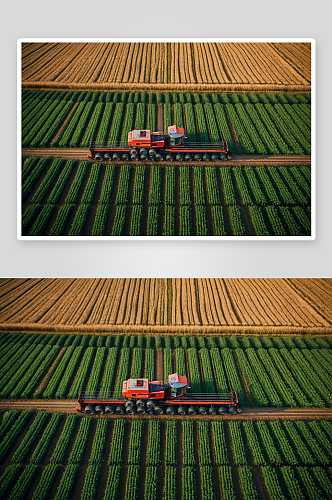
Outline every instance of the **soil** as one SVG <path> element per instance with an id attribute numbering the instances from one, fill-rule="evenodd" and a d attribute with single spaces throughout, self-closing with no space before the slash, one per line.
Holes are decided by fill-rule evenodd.
<path id="1" fill-rule="evenodd" d="M 264 480 L 262 476 L 261 471 L 259 467 L 252 467 L 251 469 L 254 486 L 256 487 L 258 498 L 258 500 L 263 500 L 266 498 L 268 498 L 265 485 Z"/>
<path id="2" fill-rule="evenodd" d="M 104 453 L 104 460 L 102 464 L 101 473 L 99 480 L 99 485 L 97 495 L 97 499 L 103 500 L 103 492 L 104 494 L 106 488 L 109 471 L 108 463 L 108 459 L 110 451 L 113 433 L 114 428 L 113 424 L 111 429 L 111 423 L 108 428 L 108 436 L 107 436 L 105 448 Z"/>
<path id="3" fill-rule="evenodd" d="M 163 372 L 163 350 L 164 349 L 160 348 L 158 350 L 157 348 L 156 365 L 156 380 L 163 380 L 164 375 Z"/>
<path id="4" fill-rule="evenodd" d="M 71 120 L 78 106 L 78 102 L 75 102 L 71 110 L 63 122 L 57 130 L 50 141 L 50 143 L 57 140 L 58 141 L 59 141 L 63 134 L 63 133 L 67 127 Z"/>
<path id="5" fill-rule="evenodd" d="M 311 165 L 311 155 L 288 155 L 260 155 L 254 154 L 250 155 L 234 154 L 227 165 L 234 166 L 252 166 L 273 165 L 273 164 L 289 166 L 294 165 Z M 89 150 L 85 148 L 42 148 L 37 149 L 22 149 L 22 156 L 28 157 L 33 156 L 48 156 L 56 158 L 86 160 L 89 153 Z M 221 162 L 204 162 L 204 165 L 211 165 L 216 166 L 221 164 Z M 191 165 L 201 164 L 199 162 L 186 162 L 186 164 Z M 146 161 L 145 164 L 149 166 L 153 164 L 153 162 Z M 136 164 L 136 162 L 126 162 L 126 164 Z M 118 161 L 114 164 L 118 165 Z"/>
<path id="6" fill-rule="evenodd" d="M 250 393 L 250 389 L 249 388 L 248 383 L 238 362 L 238 360 L 235 352 L 233 350 L 233 353 L 237 369 L 240 376 L 241 384 L 244 390 L 247 403 L 249 402 L 250 406 L 253 406 L 254 402 L 252 397 Z"/>
<path id="7" fill-rule="evenodd" d="M 163 109 L 163 104 L 161 103 L 162 104 L 158 104 L 157 109 L 157 130 L 159 131 L 163 131 L 164 129 Z"/>
<path id="8" fill-rule="evenodd" d="M 163 487 L 165 480 L 165 457 L 166 435 L 166 423 L 162 420 L 160 427 L 160 456 L 161 464 L 158 468 L 158 477 L 157 494 L 157 498 L 162 498 L 163 496 Z"/>
<path id="9" fill-rule="evenodd" d="M 141 438 L 142 440 L 141 450 L 140 465 L 140 475 L 138 489 L 138 498 L 144 498 L 144 489 L 145 485 L 146 473 L 147 469 L 146 462 L 148 443 L 148 438 L 149 430 L 148 425 L 147 423 L 143 425 Z"/>
<path id="10" fill-rule="evenodd" d="M 39 382 L 38 386 L 34 391 L 34 393 L 41 391 L 45 389 L 59 362 L 59 361 L 63 354 L 65 350 L 65 347 L 62 347 L 60 351 L 53 362 L 51 366 L 44 376 L 42 380 Z"/>
<path id="11" fill-rule="evenodd" d="M 217 418 L 219 420 L 227 420 L 231 419 L 240 420 L 250 420 L 263 419 L 268 420 L 279 419 L 313 419 L 317 420 L 322 419 L 332 419 L 332 408 L 292 408 L 284 407 L 280 408 L 264 407 L 242 407 L 242 411 L 234 417 L 230 415 L 225 415 L 216 417 L 205 415 L 186 416 L 185 419 L 196 420 L 213 420 Z M 66 414 L 76 413 L 77 401 L 67 400 L 20 400 L 8 401 L 0 401 L 0 409 L 20 409 L 18 410 L 28 409 L 40 411 L 43 410 L 51 413 L 56 412 L 62 412 Z M 162 350 L 157 349 L 157 379 L 163 379 L 163 375 L 161 371 L 160 360 L 162 361 Z M 176 419 L 181 420 L 184 418 L 179 415 L 172 416 L 164 415 L 160 415 L 157 419 Z M 98 415 L 89 417 L 95 419 L 104 418 L 115 419 L 120 417 L 117 415 L 108 415 L 102 417 Z M 126 416 L 126 418 L 132 418 L 147 419 L 154 418 L 146 414 L 133 417 Z"/>

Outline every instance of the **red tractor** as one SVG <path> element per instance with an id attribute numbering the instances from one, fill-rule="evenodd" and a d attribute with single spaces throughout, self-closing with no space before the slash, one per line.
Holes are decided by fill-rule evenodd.
<path id="1" fill-rule="evenodd" d="M 206 143 L 195 143 L 185 142 L 185 132 L 183 128 L 173 125 L 168 127 L 168 136 L 161 131 L 153 132 L 149 130 L 133 130 L 128 133 L 128 144 L 124 144 L 120 142 L 109 144 L 107 142 L 99 143 L 94 141 L 90 142 L 88 159 L 98 161 L 161 161 L 165 160 L 170 162 L 175 160 L 180 161 L 211 161 L 228 160 L 232 158 L 229 155 L 227 141 L 222 141 L 214 144 Z"/>
<path id="2" fill-rule="evenodd" d="M 238 406 L 238 400 L 236 392 L 232 391 L 228 393 L 219 394 L 199 393 L 190 393 L 188 384 L 187 377 L 173 374 L 168 376 L 168 384 L 164 384 L 162 380 L 150 382 L 145 378 L 123 380 L 122 396 L 114 396 L 114 393 L 108 394 L 98 392 L 89 394 L 84 392 L 79 392 L 77 411 L 89 414 L 115 414 L 122 415 L 144 414 L 193 415 L 199 414 L 204 415 L 223 415 L 227 413 L 234 415 L 242 411 Z"/>

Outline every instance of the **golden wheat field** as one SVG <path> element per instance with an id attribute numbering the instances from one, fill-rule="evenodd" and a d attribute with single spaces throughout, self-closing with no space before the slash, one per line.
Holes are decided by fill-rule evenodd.
<path id="1" fill-rule="evenodd" d="M 254 43 L 242 42 L 216 43 L 212 42 L 178 43 L 143 42 L 101 43 L 34 43 L 22 43 L 22 85 L 30 87 L 79 88 L 140 90 L 183 90 L 187 89 L 206 90 L 235 89 L 240 88 L 244 90 L 297 90 L 310 91 L 311 73 L 311 43 Z"/>
<path id="2" fill-rule="evenodd" d="M 164 332 L 185 331 L 253 331 L 266 332 L 275 331 L 296 332 L 300 329 L 323 331 L 330 331 L 332 324 L 332 279 L 265 279 L 261 278 L 243 279 L 199 278 L 100 278 L 94 279 L 1 279 L 0 284 L 0 328 L 77 329 L 108 331 L 160 331 Z"/>

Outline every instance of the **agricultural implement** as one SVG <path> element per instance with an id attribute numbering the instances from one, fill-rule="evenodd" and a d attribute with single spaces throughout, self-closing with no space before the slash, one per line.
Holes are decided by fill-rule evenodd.
<path id="1" fill-rule="evenodd" d="M 230 159 L 227 141 L 221 141 L 221 143 L 197 143 L 185 142 L 185 132 L 183 128 L 173 125 L 168 127 L 168 134 L 164 134 L 162 131 L 152 132 L 149 130 L 133 130 L 128 133 L 128 144 L 124 144 L 120 142 L 109 143 L 105 142 L 99 143 L 92 141 L 89 146 L 90 152 L 88 156 L 88 160 L 103 161 L 161 161 L 165 160 L 169 162 L 175 161 L 217 161 Z"/>
<path id="2" fill-rule="evenodd" d="M 238 400 L 236 392 L 232 391 L 228 393 L 219 394 L 199 393 L 190 393 L 187 378 L 176 373 L 168 376 L 168 385 L 161 380 L 149 382 L 148 378 L 130 379 L 123 381 L 122 390 L 122 396 L 115 396 L 114 393 L 106 394 L 101 392 L 87 393 L 82 391 L 79 393 L 77 411 L 89 414 L 116 414 L 120 415 L 149 414 L 160 415 L 164 414 L 171 415 L 197 415 L 223 415 L 227 413 L 234 415 L 242 411 L 238 406 Z"/>

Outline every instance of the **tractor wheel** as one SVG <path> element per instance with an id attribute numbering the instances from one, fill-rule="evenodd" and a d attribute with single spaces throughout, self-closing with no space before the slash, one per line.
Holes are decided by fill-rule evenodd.
<path id="1" fill-rule="evenodd" d="M 217 410 L 216 406 L 210 406 L 208 411 L 209 415 L 215 415 L 217 414 Z"/>
<path id="2" fill-rule="evenodd" d="M 197 410 L 194 406 L 190 406 L 188 409 L 188 415 L 195 415 L 197 414 Z"/>
<path id="3" fill-rule="evenodd" d="M 147 161 L 148 160 L 148 156 L 146 154 L 142 154 L 141 153 L 140 158 L 142 161 Z"/>
<path id="4" fill-rule="evenodd" d="M 176 160 L 179 161 L 184 161 L 184 157 L 183 153 L 179 153 L 177 154 L 176 155 Z"/>
<path id="5" fill-rule="evenodd" d="M 141 153 L 139 154 L 143 154 L 148 155 L 148 149 L 146 148 L 141 148 L 139 152 Z"/>
<path id="6" fill-rule="evenodd" d="M 215 154 L 212 154 L 211 158 L 213 162 L 214 161 L 219 161 L 220 159 L 219 155 Z"/>
<path id="7" fill-rule="evenodd" d="M 148 161 L 153 161 L 154 163 L 155 159 L 155 155 L 151 156 L 150 155 L 148 159 L 150 160 Z"/>
<path id="8" fill-rule="evenodd" d="M 149 151 L 149 156 L 155 156 L 157 153 L 157 151 L 153 148 L 152 147 Z"/>
<path id="9" fill-rule="evenodd" d="M 134 407 L 135 405 L 135 401 L 131 399 L 128 399 L 125 404 L 125 407 Z"/>
<path id="10" fill-rule="evenodd" d="M 145 406 L 139 406 L 136 408 L 137 414 L 145 414 L 146 412 L 146 410 Z"/>
<path id="11" fill-rule="evenodd" d="M 225 154 L 221 154 L 223 155 L 220 155 L 221 160 L 226 161 L 228 161 L 228 156 Z"/>
<path id="12" fill-rule="evenodd" d="M 109 161 L 113 160 L 112 159 L 112 154 L 107 152 L 104 154 L 104 160 Z"/>
<path id="13" fill-rule="evenodd" d="M 176 413 L 176 408 L 173 406 L 171 406 L 166 409 L 166 414 L 169 415 L 175 415 Z"/>
<path id="14" fill-rule="evenodd" d="M 231 407 L 229 408 L 229 412 L 232 416 L 233 415 L 237 414 L 237 412 L 235 408 Z"/>
<path id="15" fill-rule="evenodd" d="M 102 405 L 98 405 L 96 406 L 95 407 L 95 413 L 100 414 L 104 414 L 104 407 Z"/>
<path id="16" fill-rule="evenodd" d="M 125 407 L 122 405 L 118 405 L 117 407 L 116 405 L 115 412 L 116 414 L 121 415 L 125 414 Z"/>
<path id="17" fill-rule="evenodd" d="M 149 408 L 154 409 L 156 405 L 156 402 L 154 401 L 148 400 L 146 405 L 148 409 Z"/>
<path id="18" fill-rule="evenodd" d="M 98 151 L 95 155 L 95 158 L 93 158 L 97 161 L 102 161 L 104 160 L 104 156 L 103 153 L 99 152 Z"/>
<path id="19" fill-rule="evenodd" d="M 155 155 L 156 162 L 157 161 L 163 161 L 165 159 L 163 154 L 159 153 Z"/>
<path id="20" fill-rule="evenodd" d="M 126 407 L 126 412 L 128 415 L 132 415 L 136 413 L 136 411 L 135 407 L 129 406 Z"/>
<path id="21" fill-rule="evenodd" d="M 206 161 L 211 161 L 211 158 L 209 154 L 205 153 L 203 156 L 203 160 Z"/>
<path id="22" fill-rule="evenodd" d="M 131 161 L 138 161 L 139 159 L 138 155 L 136 154 L 132 154 L 131 157 Z"/>
<path id="23" fill-rule="evenodd" d="M 85 413 L 91 415 L 91 414 L 95 414 L 95 409 L 93 405 L 86 405 L 84 409 Z"/>
<path id="24" fill-rule="evenodd" d="M 121 155 L 118 153 L 114 153 L 112 157 L 113 161 L 120 161 L 121 159 Z"/>
<path id="25" fill-rule="evenodd" d="M 221 415 L 226 415 L 224 414 L 228 413 L 228 409 L 225 407 L 219 407 L 218 410 L 218 414 Z"/>
<path id="26" fill-rule="evenodd" d="M 199 414 L 204 415 L 206 415 L 208 412 L 207 407 L 203 406 L 201 406 L 198 410 Z"/>
<path id="27" fill-rule="evenodd" d="M 154 409 L 152 408 L 147 408 L 147 414 L 154 415 Z"/>
<path id="28" fill-rule="evenodd" d="M 110 405 L 107 405 L 105 408 L 105 414 L 114 414 L 115 412 L 114 406 Z"/>
<path id="29" fill-rule="evenodd" d="M 136 402 L 136 407 L 145 406 L 145 400 L 141 399 L 138 399 Z"/>
<path id="30" fill-rule="evenodd" d="M 124 153 L 123 155 L 122 153 L 122 160 L 125 161 L 129 161 L 130 159 L 130 155 L 128 153 Z"/>
<path id="31" fill-rule="evenodd" d="M 132 148 L 130 151 L 130 155 L 136 154 L 137 156 L 138 152 L 138 149 L 136 148 Z"/>
<path id="32" fill-rule="evenodd" d="M 193 161 L 193 157 L 190 153 L 186 153 L 188 154 L 185 154 L 185 161 Z"/>
<path id="33" fill-rule="evenodd" d="M 170 153 L 166 155 L 166 161 L 168 161 L 173 162 L 175 159 L 174 154 Z"/>
<path id="34" fill-rule="evenodd" d="M 179 406 L 178 409 L 178 414 L 181 415 L 186 415 L 187 411 L 187 408 L 184 406 Z"/>
<path id="35" fill-rule="evenodd" d="M 202 156 L 199 154 L 195 154 L 194 159 L 196 161 L 202 161 Z"/>
<path id="36" fill-rule="evenodd" d="M 164 408 L 163 408 L 160 406 L 155 406 L 154 410 L 155 414 L 160 415 L 164 414 L 165 413 Z"/>

